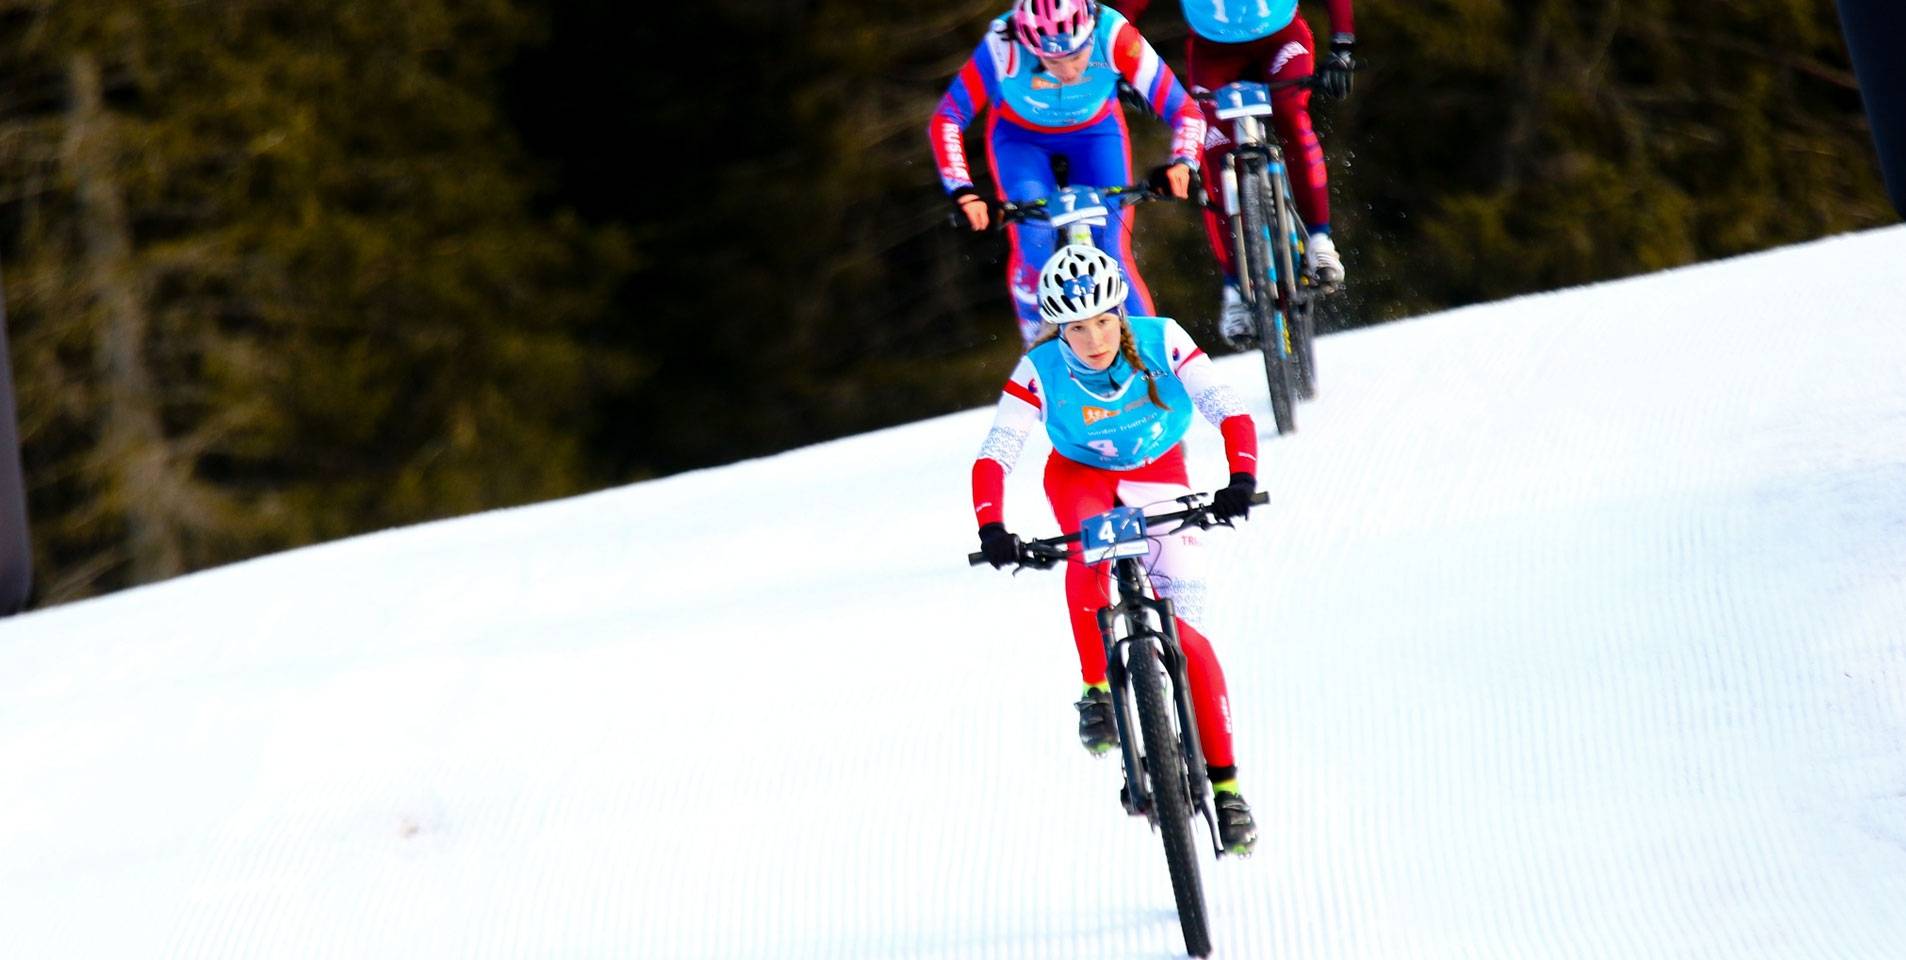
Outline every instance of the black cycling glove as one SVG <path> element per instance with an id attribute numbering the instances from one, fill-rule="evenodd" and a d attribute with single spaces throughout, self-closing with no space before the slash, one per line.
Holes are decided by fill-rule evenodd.
<path id="1" fill-rule="evenodd" d="M 1017 536 L 1008 532 L 1002 522 L 991 522 L 980 527 L 978 532 L 981 544 L 981 551 L 987 561 L 997 569 L 1019 562 L 1021 542 Z"/>
<path id="2" fill-rule="evenodd" d="M 1232 474 L 1230 484 L 1214 493 L 1213 500 L 1212 515 L 1215 519 L 1224 520 L 1235 518 L 1247 518 L 1251 505 L 1250 500 L 1256 491 L 1256 482 L 1254 474 L 1240 472 Z"/>
<path id="3" fill-rule="evenodd" d="M 1328 99 L 1340 101 L 1347 99 L 1352 89 L 1352 76 L 1357 64 L 1353 55 L 1356 40 L 1353 34 L 1333 34 L 1330 46 L 1330 54 L 1319 70 L 1317 88 Z"/>

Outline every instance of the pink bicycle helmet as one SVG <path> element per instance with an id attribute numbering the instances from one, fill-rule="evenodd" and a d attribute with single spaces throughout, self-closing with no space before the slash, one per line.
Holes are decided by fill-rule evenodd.
<path id="1" fill-rule="evenodd" d="M 1068 56 L 1082 48 L 1090 41 L 1096 25 L 1098 5 L 1094 0 L 1017 0 L 1012 16 L 1013 31 L 1019 41 L 1038 55 L 1050 58 Z"/>

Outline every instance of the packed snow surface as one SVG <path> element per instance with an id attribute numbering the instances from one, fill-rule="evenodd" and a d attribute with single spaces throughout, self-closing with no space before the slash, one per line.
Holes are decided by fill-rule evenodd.
<path id="1" fill-rule="evenodd" d="M 1183 951 L 1158 837 L 1118 808 L 1116 763 L 1086 757 L 1074 734 L 1078 674 L 1056 574 L 973 569 L 968 469 L 991 413 L 976 411 L 583 497 L 306 548 L 0 623 L 0 952 L 15 957 L 1168 958 Z M 1262 828 L 1256 857 L 1203 864 L 1217 955 L 1250 958 L 1899 958 L 1906 953 L 1906 228 L 1895 227 L 1611 284 L 1528 297 L 1322 338 L 1323 395 L 1300 408 L 1300 433 L 1264 442 L 1263 485 L 1274 500 L 1238 529 L 1209 535 L 1213 584 L 1206 625 L 1228 671 L 1244 785 Z M 1008 485 L 1010 525 L 1027 536 L 1056 533 L 1039 490 L 1044 448 L 1029 450 Z M 1200 421 L 1189 440 L 1196 484 L 1223 481 L 1217 434 Z M 1256 359 L 1220 363 L 1269 423 Z"/>

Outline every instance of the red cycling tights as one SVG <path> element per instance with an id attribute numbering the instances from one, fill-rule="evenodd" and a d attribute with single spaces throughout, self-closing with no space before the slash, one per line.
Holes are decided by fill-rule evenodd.
<path id="1" fill-rule="evenodd" d="M 1197 528 L 1155 538 L 1146 567 L 1157 593 L 1173 599 L 1180 645 L 1183 649 L 1199 735 L 1208 765 L 1226 768 L 1234 764 L 1228 699 L 1223 671 L 1207 638 L 1194 625 L 1202 613 L 1205 583 Z M 1180 446 L 1155 463 L 1131 471 L 1111 471 L 1078 463 L 1054 452 L 1048 460 L 1044 485 L 1061 531 L 1078 531 L 1082 520 L 1118 505 L 1144 507 L 1149 514 L 1180 509 L 1174 498 L 1190 493 Z M 1106 679 L 1106 654 L 1096 615 L 1110 600 L 1109 568 L 1088 566 L 1073 559 L 1066 565 L 1066 600 L 1084 682 L 1096 684 Z"/>

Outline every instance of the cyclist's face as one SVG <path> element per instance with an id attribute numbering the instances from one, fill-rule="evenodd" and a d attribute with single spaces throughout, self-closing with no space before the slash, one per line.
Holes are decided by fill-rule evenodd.
<path id="1" fill-rule="evenodd" d="M 1066 324 L 1062 330 L 1062 335 L 1075 354 L 1094 370 L 1105 370 L 1117 359 L 1123 326 L 1117 312 L 1108 312 L 1100 315 Z"/>
<path id="2" fill-rule="evenodd" d="M 1079 81 L 1086 69 L 1090 56 L 1092 45 L 1088 43 L 1077 51 L 1064 57 L 1052 58 L 1041 55 L 1038 58 L 1048 73 L 1061 84 L 1072 84 Z"/>

